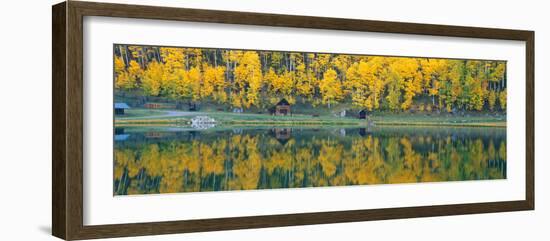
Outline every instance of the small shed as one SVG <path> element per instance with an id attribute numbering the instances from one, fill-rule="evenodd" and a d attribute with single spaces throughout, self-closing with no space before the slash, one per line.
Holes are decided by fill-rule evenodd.
<path id="1" fill-rule="evenodd" d="M 289 102 L 285 99 L 284 98 L 276 104 L 275 109 L 275 115 L 289 115 L 291 114 L 291 110 Z"/>
<path id="2" fill-rule="evenodd" d="M 273 128 L 272 131 L 277 141 L 283 145 L 285 145 L 291 137 L 292 128 Z"/>
<path id="3" fill-rule="evenodd" d="M 125 109 L 129 109 L 130 107 L 125 103 L 120 102 L 118 103 L 114 103 L 115 116 L 116 115 L 124 115 Z"/>
<path id="4" fill-rule="evenodd" d="M 366 119 L 367 117 L 367 110 L 361 110 L 359 113 L 359 119 Z"/>

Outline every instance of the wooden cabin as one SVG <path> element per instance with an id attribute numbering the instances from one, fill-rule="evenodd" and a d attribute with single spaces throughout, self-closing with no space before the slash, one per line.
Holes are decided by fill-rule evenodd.
<path id="1" fill-rule="evenodd" d="M 125 113 L 125 109 L 129 109 L 130 107 L 125 103 L 120 102 L 118 103 L 114 103 L 115 116 L 116 115 L 124 115 Z"/>
<path id="2" fill-rule="evenodd" d="M 291 110 L 289 102 L 285 99 L 284 98 L 276 104 L 275 109 L 275 115 L 289 115 L 291 114 Z"/>
<path id="3" fill-rule="evenodd" d="M 359 113 L 359 119 L 366 119 L 368 114 L 367 115 L 367 110 L 361 110 Z"/>

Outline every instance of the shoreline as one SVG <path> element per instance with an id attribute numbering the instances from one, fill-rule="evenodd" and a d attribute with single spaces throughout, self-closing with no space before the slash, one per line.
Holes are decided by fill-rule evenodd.
<path id="1" fill-rule="evenodd" d="M 452 127 L 485 127 L 506 128 L 506 116 L 501 114 L 477 113 L 462 115 L 419 113 L 381 113 L 373 114 L 366 119 L 360 119 L 352 117 L 340 117 L 332 115 L 313 116 L 302 114 L 295 114 L 291 116 L 278 116 L 256 113 L 209 112 L 189 112 L 174 110 L 161 110 L 131 109 L 126 116 L 114 116 L 114 127 L 135 126 L 144 126 L 191 127 L 192 119 L 198 116 L 207 116 L 215 120 L 216 126 L 286 126 L 290 127 L 295 126 L 349 126 L 360 127 L 383 126 L 429 126 Z"/>
<path id="2" fill-rule="evenodd" d="M 236 122 L 226 123 L 222 122 L 217 124 L 217 126 L 281 126 L 289 127 L 312 126 L 332 126 L 363 127 L 368 127 L 368 123 L 346 122 L 286 122 L 282 121 L 278 122 L 270 121 L 265 122 L 259 121 L 246 121 L 240 122 L 234 121 Z M 443 127 L 482 127 L 503 128 L 507 127 L 506 122 L 481 122 L 459 123 L 424 122 L 387 122 L 373 121 L 371 126 L 415 126 L 420 127 L 424 126 Z M 156 127 L 191 127 L 187 120 L 184 121 L 180 120 L 114 120 L 114 126 L 117 127 L 147 126 Z"/>

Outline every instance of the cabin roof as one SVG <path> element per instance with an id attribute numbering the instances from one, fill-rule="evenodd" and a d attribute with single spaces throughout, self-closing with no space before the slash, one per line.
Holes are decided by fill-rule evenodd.
<path id="1" fill-rule="evenodd" d="M 118 103 L 114 103 L 114 108 L 117 109 L 129 109 L 130 107 L 125 103 L 120 102 Z"/>
<path id="2" fill-rule="evenodd" d="M 280 105 L 284 106 L 288 106 L 290 105 L 288 101 L 284 98 L 278 102 L 277 105 L 278 106 L 282 106 Z"/>

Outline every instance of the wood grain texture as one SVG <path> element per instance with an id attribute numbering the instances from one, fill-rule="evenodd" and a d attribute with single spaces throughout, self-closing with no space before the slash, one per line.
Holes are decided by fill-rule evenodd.
<path id="1" fill-rule="evenodd" d="M 531 31 L 488 28 L 426 24 L 365 20 L 322 17 L 289 15 L 243 12 L 210 10 L 176 8 L 153 6 L 133 5 L 85 2 L 72 2 L 72 3 L 82 9 L 83 14 L 89 16 L 100 16 L 134 18 L 201 22 L 269 26 L 307 28 L 337 30 L 360 31 L 422 35 L 481 38 L 501 39 L 512 40 L 525 40 Z"/>
<path id="2" fill-rule="evenodd" d="M 65 140 L 66 128 L 65 116 L 66 106 L 65 98 L 66 88 L 65 84 L 66 78 L 66 73 L 65 69 L 66 63 L 66 23 L 65 19 L 66 3 L 60 3 L 52 7 L 52 106 L 52 202 L 52 234 L 57 237 L 66 238 L 66 182 L 66 165 L 65 152 L 66 144 Z"/>
<path id="3" fill-rule="evenodd" d="M 68 33 L 67 40 L 67 87 L 66 98 L 67 132 L 66 136 L 67 146 L 66 154 L 67 162 L 67 194 L 69 197 L 67 200 L 67 211 L 69 215 L 67 217 L 67 239 L 75 239 L 80 237 L 79 234 L 83 228 L 83 23 L 83 16 L 78 5 L 69 0 L 67 8 L 67 29 Z"/>
<path id="4" fill-rule="evenodd" d="M 527 210 L 534 210 L 534 32 L 530 31 L 407 23 L 315 17 L 204 10 L 130 5 L 71 1 L 53 6 L 53 26 L 52 57 L 53 100 L 52 203 L 52 229 L 55 236 L 68 240 L 162 234 L 286 226 L 422 217 Z M 83 226 L 83 70 L 83 16 L 98 16 L 235 24 L 356 31 L 477 38 L 526 41 L 526 94 L 527 98 L 526 117 L 526 199 L 500 202 L 361 210 L 243 217 L 144 223 L 89 226 Z"/>
<path id="5" fill-rule="evenodd" d="M 535 152 L 535 83 L 534 79 L 535 67 L 535 32 L 530 32 L 525 40 L 526 42 L 526 161 L 526 203 L 527 201 L 531 209 L 535 209 L 535 162 L 534 158 Z"/>
<path id="6" fill-rule="evenodd" d="M 305 225 L 351 222 L 394 219 L 426 217 L 469 214 L 527 210 L 530 208 L 525 201 L 512 201 L 508 202 L 432 206 L 363 210 L 293 214 L 260 216 L 227 218 L 181 221 L 161 222 L 130 224 L 103 225 L 95 226 L 85 226 L 81 233 L 79 233 L 79 238 L 99 238 L 133 236 L 197 232 L 225 230 L 258 228 Z"/>

